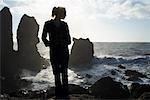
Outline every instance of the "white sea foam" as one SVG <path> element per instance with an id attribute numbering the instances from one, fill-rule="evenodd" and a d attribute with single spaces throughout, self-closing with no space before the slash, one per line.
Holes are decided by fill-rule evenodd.
<path id="1" fill-rule="evenodd" d="M 81 85 L 83 87 L 87 88 L 93 84 L 98 80 L 103 77 L 110 76 L 115 79 L 115 80 L 123 83 L 124 84 L 128 85 L 132 83 L 132 81 L 127 81 L 126 78 L 128 78 L 124 73 L 126 72 L 124 71 L 128 69 L 131 70 L 137 70 L 137 71 L 147 75 L 147 77 L 149 77 L 150 78 L 150 72 L 147 72 L 147 70 L 150 70 L 150 66 L 146 67 L 146 69 L 145 69 L 137 64 L 132 64 L 128 63 L 130 64 L 125 64 L 123 65 L 127 68 L 125 69 L 121 69 L 117 67 L 118 65 L 119 64 L 110 65 L 102 64 L 98 64 L 90 65 L 90 68 L 84 69 L 86 70 L 81 70 L 75 71 L 75 72 L 69 69 L 68 70 L 68 76 L 69 82 L 70 84 L 74 84 Z M 44 89 L 48 87 L 54 86 L 54 77 L 52 73 L 52 68 L 50 67 L 46 68 L 48 69 L 44 69 L 39 72 L 36 76 L 32 76 L 24 77 L 22 78 L 33 82 L 32 85 L 32 89 L 35 90 Z M 150 79 L 147 78 L 141 78 L 142 81 L 137 81 L 135 82 L 146 83 L 146 84 L 150 83 Z M 85 67 L 84 65 L 81 67 Z M 88 77 L 89 76 L 91 77 Z"/>
<path id="2" fill-rule="evenodd" d="M 28 81 L 32 81 L 33 82 L 32 85 L 32 90 L 38 90 L 45 89 L 45 88 L 54 86 L 54 77 L 52 72 L 52 68 L 50 66 L 48 67 L 47 68 L 40 71 L 37 75 L 33 76 L 25 76 L 21 78 L 24 79 Z M 79 79 L 79 76 L 75 73 L 69 69 L 68 70 L 68 75 L 69 83 L 72 84 L 72 83 L 75 84 L 79 85 L 84 81 L 83 79 Z M 28 74 L 30 72 L 29 70 Z M 27 70 L 26 71 L 27 73 Z"/>

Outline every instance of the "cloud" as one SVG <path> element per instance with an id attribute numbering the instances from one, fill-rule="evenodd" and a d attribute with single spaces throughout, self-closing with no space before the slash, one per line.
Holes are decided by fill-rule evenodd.
<path id="1" fill-rule="evenodd" d="M 33 0 L 5 0 L 4 2 L 10 7 L 15 7 L 24 6 L 29 4 L 33 2 Z"/>
<path id="2" fill-rule="evenodd" d="M 50 10 L 51 10 L 53 6 L 60 5 L 67 7 L 71 12 L 71 13 L 80 15 L 81 14 L 85 16 L 87 16 L 91 18 L 94 16 L 94 17 L 98 17 L 115 18 L 123 18 L 127 19 L 134 18 L 150 18 L 150 1 L 148 0 L 5 0 L 5 3 L 11 7 L 15 9 L 24 9 L 23 11 L 35 13 L 47 13 L 49 9 Z M 41 11 L 44 9 L 46 11 Z"/>
<path id="3" fill-rule="evenodd" d="M 2 1 L 4 0 L 0 0 L 0 9 L 1 9 L 6 6 L 9 6 L 7 4 Z"/>
<path id="4" fill-rule="evenodd" d="M 150 1 L 146 0 L 91 0 L 93 1 L 89 0 L 88 0 L 87 7 L 88 8 L 84 8 L 86 9 L 84 10 L 91 9 L 90 14 L 97 15 L 95 16 L 99 16 L 102 17 L 100 16 L 111 18 L 128 18 L 126 19 L 133 18 L 148 18 L 149 20 L 150 16 Z"/>
<path id="5" fill-rule="evenodd" d="M 130 22 L 133 19 L 139 20 L 140 19 L 149 20 L 150 18 L 150 0 L 5 0 L 5 3 L 1 0 L 0 1 L 0 5 L 2 4 L 1 2 L 9 6 L 13 16 L 14 27 L 13 32 L 15 33 L 20 20 L 20 19 L 24 13 L 30 16 L 34 16 L 39 24 L 40 25 L 40 29 L 39 34 L 41 35 L 44 22 L 52 17 L 51 16 L 51 11 L 54 6 L 62 6 L 66 7 L 67 12 L 67 16 L 65 20 L 66 20 L 69 25 L 71 35 L 74 37 L 89 37 L 93 38 L 94 41 L 95 39 L 105 41 L 107 36 L 107 40 L 115 40 L 115 33 L 119 34 L 118 28 L 113 29 L 115 25 L 117 20 L 114 22 L 111 21 L 115 21 L 111 19 L 117 19 L 122 20 L 127 19 L 131 19 Z M 124 32 L 120 30 L 120 34 Z M 99 34 L 99 33 L 103 33 L 104 34 Z M 121 25 L 116 26 L 117 27 Z M 117 35 L 116 35 L 116 36 L 120 37 Z"/>

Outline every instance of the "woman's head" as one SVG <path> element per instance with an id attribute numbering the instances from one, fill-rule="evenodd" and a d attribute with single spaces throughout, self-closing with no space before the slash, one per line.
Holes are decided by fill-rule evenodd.
<path id="1" fill-rule="evenodd" d="M 60 19 L 64 19 L 66 15 L 66 9 L 63 7 L 54 7 L 52 11 L 52 17 L 59 18 Z"/>

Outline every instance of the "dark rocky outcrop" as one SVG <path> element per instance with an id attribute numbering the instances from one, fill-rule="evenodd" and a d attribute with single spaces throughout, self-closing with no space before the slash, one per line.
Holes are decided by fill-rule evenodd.
<path id="1" fill-rule="evenodd" d="M 38 72 L 44 65 L 46 66 L 49 64 L 45 59 L 41 57 L 37 50 L 37 48 L 36 46 L 39 41 L 38 38 L 38 29 L 39 27 L 35 19 L 26 15 L 23 16 L 19 25 L 17 34 L 18 46 L 18 51 L 14 51 L 13 48 L 13 42 L 12 23 L 12 16 L 9 10 L 9 8 L 5 7 L 0 11 L 0 58 L 1 56 L 0 63 L 0 67 L 1 71 L 0 76 L 1 84 L 0 89 L 3 94 L 3 92 L 8 93 L 14 91 L 18 89 L 20 85 L 19 86 L 20 77 L 19 75 L 21 71 L 24 67 L 24 69 L 32 70 Z"/>
<path id="2" fill-rule="evenodd" d="M 74 43 L 72 47 L 70 56 L 69 63 L 71 65 L 75 65 L 90 64 L 91 63 L 94 53 L 93 43 L 87 38 L 88 39 L 84 39 L 80 38 L 80 39 L 73 38 Z"/>
<path id="3" fill-rule="evenodd" d="M 34 18 L 35 17 L 30 17 L 26 15 L 25 14 L 22 18 L 18 27 L 17 33 L 18 49 L 19 63 L 19 67 L 26 69 L 35 71 L 39 71 L 42 67 L 47 66 L 48 66 L 48 62 L 46 62 L 46 60 L 40 56 L 39 52 L 37 50 L 37 46 L 36 48 L 37 43 L 39 43 L 38 33 L 39 27 L 39 26 Z"/>
<path id="4" fill-rule="evenodd" d="M 9 8 L 5 7 L 0 11 L 0 40 L 0 67 L 1 71 L 0 75 L 1 83 L 1 87 L 0 85 L 2 92 L 4 91 L 15 90 L 17 87 L 16 83 L 18 78 L 17 73 L 18 75 L 18 69 L 16 67 L 17 63 L 16 65 L 16 56 L 14 51 L 13 50 L 13 41 L 12 34 L 13 36 L 12 31 L 12 16 L 9 10 Z"/>
<path id="5" fill-rule="evenodd" d="M 131 96 L 131 98 L 139 98 L 142 94 L 146 92 L 150 92 L 150 85 L 148 84 L 142 84 L 136 83 L 132 83 L 130 90 Z"/>
<path id="6" fill-rule="evenodd" d="M 119 82 L 115 82 L 111 77 L 105 77 L 103 78 L 102 78 L 93 84 L 90 88 L 90 90 L 91 94 L 99 98 L 106 99 L 122 99 L 129 98 L 129 91 L 127 87 L 128 86 L 126 86 Z"/>

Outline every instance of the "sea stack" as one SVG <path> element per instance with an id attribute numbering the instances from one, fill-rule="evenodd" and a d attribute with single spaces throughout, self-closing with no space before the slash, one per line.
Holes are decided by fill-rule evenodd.
<path id="1" fill-rule="evenodd" d="M 77 65 L 90 64 L 93 58 L 94 52 L 93 43 L 87 38 L 88 39 L 84 39 L 80 38 L 80 39 L 73 38 L 74 43 L 73 44 L 71 51 L 69 62 L 69 65 Z"/>
<path id="2" fill-rule="evenodd" d="M 19 67 L 23 68 L 24 69 L 36 71 L 39 71 L 44 66 L 48 66 L 48 62 L 43 58 L 41 57 L 39 53 L 36 45 L 39 43 L 38 33 L 39 29 L 39 26 L 34 17 L 26 16 L 28 15 L 23 15 L 23 17 L 22 17 L 18 27 L 17 34 L 18 49 L 19 63 Z"/>
<path id="3" fill-rule="evenodd" d="M 16 68 L 15 53 L 13 50 L 13 41 L 12 34 L 13 36 L 12 31 L 12 16 L 10 12 L 9 8 L 5 7 L 0 11 L 0 20 L 1 24 L 0 29 L 1 27 L 0 32 L 0 57 L 1 55 L 0 63 L 1 71 L 0 75 L 1 83 L 1 88 L 2 92 L 5 91 L 12 90 L 16 89 L 16 85 L 15 83 L 17 79 L 17 77 L 15 77 L 17 73 L 18 72 Z"/>
<path id="4" fill-rule="evenodd" d="M 2 93 L 9 93 L 14 91 L 20 88 L 20 83 L 19 85 L 20 79 L 20 74 L 23 69 L 26 69 L 31 71 L 38 72 L 42 69 L 43 66 L 47 66 L 49 65 L 48 61 L 41 57 L 36 46 L 39 42 L 38 35 L 39 26 L 34 18 L 35 17 L 30 17 L 26 15 L 23 16 L 18 27 L 17 33 L 18 51 L 14 51 L 13 48 L 13 42 L 12 23 L 12 16 L 9 10 L 9 8 L 5 7 L 0 11 L 0 20 L 1 24 L 0 29 L 0 54 L 1 58 L 0 59 L 0 76 L 1 84 L 0 89 Z"/>

